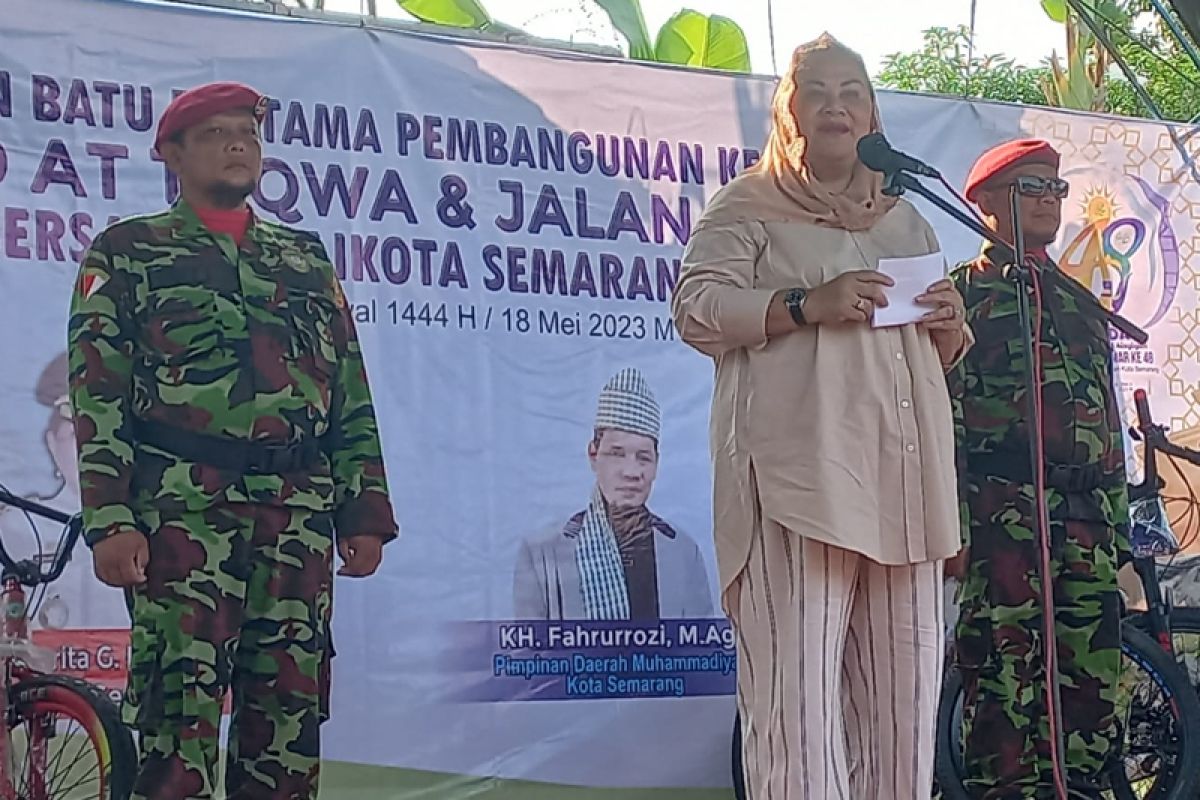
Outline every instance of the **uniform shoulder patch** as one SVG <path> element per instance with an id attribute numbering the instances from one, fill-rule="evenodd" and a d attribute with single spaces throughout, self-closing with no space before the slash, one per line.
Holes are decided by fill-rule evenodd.
<path id="1" fill-rule="evenodd" d="M 339 279 L 334 275 L 331 289 L 335 306 L 339 309 L 345 309 L 348 303 L 344 291 L 343 287 Z"/>
<path id="2" fill-rule="evenodd" d="M 108 277 L 95 271 L 85 271 L 80 280 L 79 292 L 84 300 L 90 300 L 108 281 Z"/>

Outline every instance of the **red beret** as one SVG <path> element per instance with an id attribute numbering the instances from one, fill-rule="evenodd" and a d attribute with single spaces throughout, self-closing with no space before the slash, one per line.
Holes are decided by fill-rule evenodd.
<path id="1" fill-rule="evenodd" d="M 976 202 L 976 194 L 982 186 L 1001 173 L 1020 164 L 1033 163 L 1050 165 L 1056 169 L 1060 166 L 1060 155 L 1048 142 L 1038 139 L 1021 139 L 999 145 L 985 152 L 976 162 L 970 171 L 966 182 L 965 195 L 969 201 Z"/>
<path id="2" fill-rule="evenodd" d="M 267 98 L 251 87 L 235 82 L 214 82 L 190 89 L 177 96 L 168 106 L 159 121 L 155 141 L 155 149 L 161 148 L 162 143 L 176 134 L 217 114 L 232 110 L 244 108 L 252 111 L 257 121 L 261 122 L 265 115 Z"/>

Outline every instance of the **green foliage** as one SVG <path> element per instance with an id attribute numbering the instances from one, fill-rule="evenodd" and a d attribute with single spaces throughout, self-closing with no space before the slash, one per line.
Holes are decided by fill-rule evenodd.
<path id="1" fill-rule="evenodd" d="M 876 80 L 881 87 L 959 97 L 1041 105 L 1088 108 L 1134 117 L 1151 116 L 1120 71 L 1073 15 L 1067 15 L 1077 37 L 1068 50 L 1072 56 L 1057 80 L 1050 66 L 1025 67 L 1004 56 L 975 54 L 968 60 L 970 33 L 966 27 L 928 29 L 922 47 L 914 52 L 890 54 Z M 1112 0 L 1084 1 L 1087 7 L 1099 10 L 1099 20 L 1118 53 L 1125 60 L 1168 120 L 1187 121 L 1200 114 L 1200 72 L 1160 18 L 1153 14 L 1149 0 L 1124 0 L 1120 6 Z M 1043 7 L 1052 17 L 1060 8 L 1055 0 L 1044 0 Z"/>
<path id="2" fill-rule="evenodd" d="M 655 60 L 655 50 L 651 42 L 647 26 L 642 11 L 639 0 L 595 0 L 596 4 L 606 12 L 614 27 L 628 41 L 630 57 L 637 60 Z"/>
<path id="3" fill-rule="evenodd" d="M 875 79 L 880 86 L 893 89 L 968 98 L 992 100 L 1044 106 L 1045 101 L 1040 82 L 1048 73 L 1047 69 L 1022 67 L 1012 59 L 994 54 L 983 55 L 976 53 L 970 55 L 970 33 L 966 25 L 955 28 L 932 28 L 925 31 L 922 49 L 909 53 L 895 53 L 886 57 L 883 68 Z"/>
<path id="4" fill-rule="evenodd" d="M 440 25 L 470 29 L 481 29 L 493 21 L 477 0 L 395 0 L 402 9 L 420 21 Z"/>
<path id="5" fill-rule="evenodd" d="M 1066 0 L 1041 0 L 1041 4 L 1043 9 L 1052 20 L 1059 23 L 1065 23 L 1068 17 L 1069 7 Z"/>
<path id="6" fill-rule="evenodd" d="M 732 19 L 718 15 L 708 15 L 686 8 L 675 14 L 658 33 L 657 40 L 652 45 L 639 0 L 594 0 L 607 15 L 614 27 L 628 42 L 630 59 L 742 72 L 750 72 L 751 66 L 748 46 L 744 32 Z M 447 26 L 502 34 L 509 38 L 521 36 L 522 32 L 492 19 L 479 0 L 395 0 L 402 9 L 420 21 Z"/>
<path id="7" fill-rule="evenodd" d="M 1066 67 L 1062 65 L 1056 52 L 1052 52 L 1048 62 L 1051 73 L 1042 80 L 1043 93 L 1048 103 L 1053 106 L 1085 111 L 1103 111 L 1106 107 L 1106 94 L 1108 54 L 1091 33 L 1081 24 L 1073 12 L 1068 12 L 1064 26 L 1066 37 Z"/>
<path id="8" fill-rule="evenodd" d="M 1200 113 L 1200 71 L 1160 18 L 1148 13 L 1152 8 L 1147 0 L 1130 0 L 1123 8 L 1126 15 L 1138 23 L 1131 34 L 1116 33 L 1112 37 L 1115 48 L 1132 69 L 1166 118 L 1177 121 L 1188 121 Z M 1124 79 L 1110 83 L 1110 111 L 1133 116 L 1150 115 Z"/>
<path id="9" fill-rule="evenodd" d="M 686 8 L 674 15 L 659 32 L 654 51 L 655 59 L 660 62 L 741 72 L 750 72 L 750 59 L 748 45 L 743 31 L 736 23 L 725 17 L 717 15 L 708 16 Z"/>

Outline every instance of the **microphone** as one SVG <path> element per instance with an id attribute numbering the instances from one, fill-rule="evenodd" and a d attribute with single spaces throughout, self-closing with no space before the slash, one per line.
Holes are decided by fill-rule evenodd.
<path id="1" fill-rule="evenodd" d="M 886 174 L 894 174 L 900 172 L 909 172 L 931 178 L 940 179 L 941 175 L 936 169 L 913 157 L 894 149 L 882 133 L 872 133 L 861 138 L 857 144 L 857 153 L 860 161 L 871 170 Z"/>

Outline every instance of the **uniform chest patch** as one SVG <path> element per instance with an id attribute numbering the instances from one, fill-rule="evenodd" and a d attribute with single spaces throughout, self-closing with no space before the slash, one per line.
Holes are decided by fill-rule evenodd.
<path id="1" fill-rule="evenodd" d="M 298 250 L 290 249 L 282 252 L 280 257 L 282 262 L 289 267 L 298 271 L 306 271 L 308 267 L 308 263 L 304 256 Z"/>

